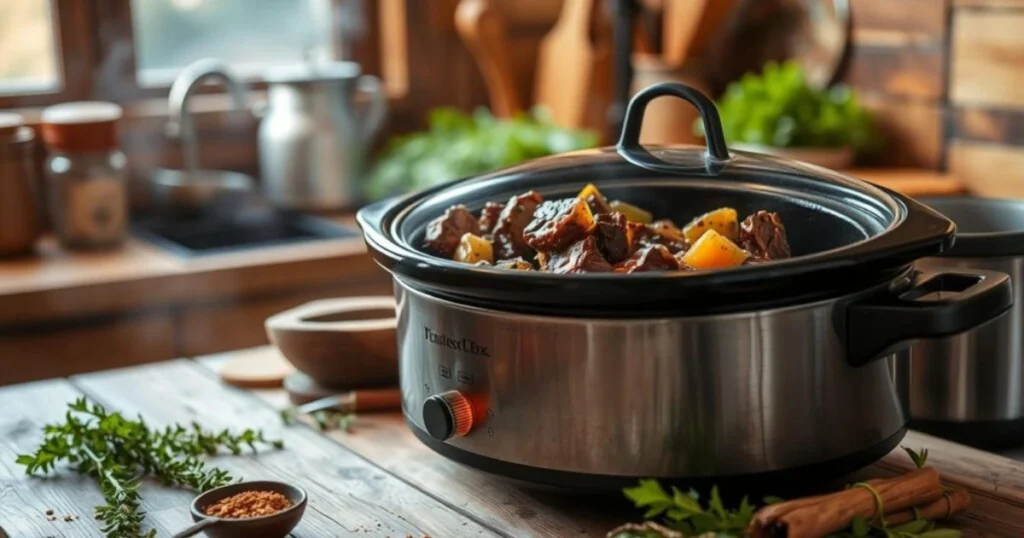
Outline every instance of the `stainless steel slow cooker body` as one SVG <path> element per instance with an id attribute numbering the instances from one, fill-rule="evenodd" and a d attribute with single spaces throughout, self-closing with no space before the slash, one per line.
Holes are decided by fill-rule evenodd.
<path id="1" fill-rule="evenodd" d="M 910 338 L 955 334 L 988 321 L 1010 307 L 1009 283 L 1005 274 L 973 270 L 925 274 L 910 268 L 915 259 L 939 253 L 951 243 L 955 226 L 940 214 L 906 197 L 824 169 L 770 157 L 727 151 L 713 103 L 690 87 L 663 83 L 638 93 L 629 106 L 618 146 L 557 156 L 480 177 L 462 180 L 363 208 L 357 216 L 371 255 L 395 277 L 403 409 L 411 427 L 427 445 L 450 458 L 509 477 L 559 486 L 615 487 L 644 476 L 723 482 L 804 474 L 818 478 L 859 467 L 887 453 L 902 437 L 906 421 L 885 359 L 902 359 Z M 795 258 L 722 271 L 562 275 L 478 267 L 430 256 L 420 249 L 426 224 L 455 202 L 473 209 L 533 189 L 545 197 L 571 197 L 590 181 L 605 193 L 680 222 L 709 209 L 729 205 L 745 214 L 760 209 L 778 212 L 785 223 Z M 644 107 L 659 95 L 683 98 L 701 110 L 708 147 L 642 147 L 638 142 Z"/>
<path id="2" fill-rule="evenodd" d="M 642 319 L 594 319 L 527 315 L 466 306 L 431 296 L 396 278 L 400 375 L 406 420 L 422 441 L 449 457 L 489 471 L 526 480 L 559 485 L 614 486 L 616 478 L 653 477 L 721 478 L 803 468 L 807 473 L 830 474 L 859 468 L 890 451 L 903 436 L 906 419 L 894 390 L 887 361 L 878 360 L 857 368 L 846 363 L 844 343 L 834 327 L 834 313 L 854 296 L 845 296 L 782 309 L 707 316 Z M 444 424 L 433 424 L 424 404 L 437 395 L 450 399 L 466 398 L 474 408 L 468 435 L 445 438 Z"/>
<path id="3" fill-rule="evenodd" d="M 968 332 L 943 338 L 922 340 L 914 343 L 909 361 L 897 363 L 897 385 L 906 402 L 914 428 L 975 446 L 995 448 L 1024 444 L 1024 296 L 1024 201 L 968 197 L 920 200 L 958 223 L 957 240 L 953 248 L 936 257 L 923 258 L 915 266 L 925 270 L 939 267 L 998 271 L 1009 275 L 1013 284 L 1014 305 L 1007 313 Z"/>

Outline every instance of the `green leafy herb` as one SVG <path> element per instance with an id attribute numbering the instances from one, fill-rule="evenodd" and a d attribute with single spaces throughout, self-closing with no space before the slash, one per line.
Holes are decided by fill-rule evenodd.
<path id="1" fill-rule="evenodd" d="M 638 508 L 647 508 L 643 519 L 650 519 L 663 514 L 666 526 L 681 532 L 686 536 L 695 536 L 707 533 L 716 533 L 721 536 L 740 536 L 749 523 L 754 513 L 754 506 L 744 497 L 738 510 L 727 510 L 722 503 L 717 487 L 712 488 L 707 508 L 703 507 L 699 501 L 699 495 L 694 491 L 684 492 L 674 487 L 668 492 L 655 480 L 641 480 L 638 486 L 624 489 L 624 493 Z"/>
<path id="2" fill-rule="evenodd" d="M 64 422 L 45 426 L 43 440 L 34 453 L 19 455 L 16 462 L 24 466 L 28 475 L 40 475 L 53 471 L 58 463 L 66 463 L 76 472 L 96 478 L 107 504 L 96 507 L 96 518 L 102 523 L 102 531 L 110 538 L 154 537 L 155 531 L 142 532 L 145 513 L 140 508 L 139 486 L 143 476 L 153 476 L 166 485 L 203 491 L 229 483 L 233 478 L 224 470 L 207 467 L 198 457 L 204 455 L 212 455 L 223 449 L 237 455 L 246 447 L 256 452 L 258 444 L 280 449 L 284 446 L 281 441 L 266 439 L 261 431 L 248 429 L 240 433 L 205 431 L 196 422 L 187 427 L 179 425 L 158 429 L 149 427 L 141 417 L 137 420 L 126 419 L 119 412 L 110 413 L 98 404 L 90 405 L 82 398 L 68 404 Z"/>
<path id="3" fill-rule="evenodd" d="M 372 172 L 367 187 L 368 198 L 376 199 L 427 187 L 460 178 L 484 173 L 535 158 L 594 146 L 598 139 L 593 133 L 562 129 L 552 124 L 546 113 L 539 109 L 508 119 L 498 119 L 484 109 L 467 114 L 451 108 L 438 108 L 429 113 L 429 130 L 396 138 L 390 144 Z"/>
<path id="4" fill-rule="evenodd" d="M 908 455 L 914 463 L 918 469 L 925 468 L 928 455 L 928 449 L 922 449 L 919 451 L 915 451 L 907 447 L 901 447 Z"/>
<path id="5" fill-rule="evenodd" d="M 342 412 L 334 410 L 323 410 L 314 412 L 310 415 L 318 429 L 322 431 L 331 430 L 339 430 L 347 432 L 351 430 L 351 426 L 356 418 L 356 414 L 351 412 Z M 290 425 L 296 422 L 298 412 L 296 407 L 287 407 L 280 410 L 279 413 L 282 420 L 286 425 Z"/>
<path id="6" fill-rule="evenodd" d="M 777 147 L 823 147 L 827 148 L 850 147 L 862 151 L 878 141 L 870 113 L 859 104 L 854 92 L 845 86 L 835 86 L 826 90 L 819 90 L 809 86 L 801 66 L 793 61 L 782 64 L 769 63 L 760 75 L 749 73 L 728 86 L 718 104 L 726 141 Z M 699 131 L 703 127 L 697 122 L 696 126 Z"/>

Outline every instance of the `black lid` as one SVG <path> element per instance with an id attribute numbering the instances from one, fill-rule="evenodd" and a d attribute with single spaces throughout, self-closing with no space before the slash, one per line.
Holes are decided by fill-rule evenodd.
<path id="1" fill-rule="evenodd" d="M 856 289 L 891 277 L 914 260 L 941 252 L 953 240 L 954 224 L 928 207 L 893 192 L 820 167 L 773 157 L 727 150 L 714 104 L 693 88 L 665 82 L 636 94 L 629 106 L 618 146 L 552 156 L 475 178 L 465 179 L 362 208 L 357 217 L 374 259 L 397 276 L 426 291 L 468 303 L 518 310 L 616 317 L 635 315 L 713 313 L 792 304 Z M 620 199 L 643 207 L 658 217 L 682 222 L 716 207 L 733 206 L 743 215 L 762 209 L 779 213 L 786 226 L 794 258 L 718 271 L 617 274 L 560 274 L 514 271 L 468 265 L 427 254 L 420 249 L 427 223 L 458 202 L 476 211 L 488 201 L 505 201 L 514 195 L 533 189 L 546 198 L 574 197 L 586 183 L 594 183 L 609 199 Z M 701 112 L 710 146 L 641 147 L 638 141 L 644 108 L 653 98 L 669 94 L 692 102 Z"/>
<path id="2" fill-rule="evenodd" d="M 1020 200 L 997 199 L 965 196 L 956 197 L 924 198 L 919 200 L 953 221 L 957 227 L 955 243 L 952 248 L 941 254 L 946 257 L 1003 257 L 1024 255 L 1024 201 Z"/>

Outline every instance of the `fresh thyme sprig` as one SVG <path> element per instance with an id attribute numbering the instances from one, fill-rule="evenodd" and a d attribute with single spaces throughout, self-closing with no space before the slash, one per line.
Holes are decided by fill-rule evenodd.
<path id="1" fill-rule="evenodd" d="M 106 411 L 103 407 L 81 398 L 69 404 L 64 422 L 45 426 L 43 440 L 34 453 L 19 455 L 16 462 L 25 466 L 27 475 L 39 475 L 53 471 L 58 463 L 66 463 L 78 473 L 94 477 L 98 482 L 106 504 L 96 507 L 96 518 L 101 521 L 103 532 L 110 538 L 155 537 L 155 531 L 142 532 L 145 514 L 141 509 L 139 490 L 142 476 L 154 476 L 166 485 L 204 491 L 230 482 L 232 478 L 225 470 L 207 467 L 199 456 L 216 454 L 223 448 L 237 456 L 246 446 L 255 452 L 259 444 L 282 449 L 283 443 L 277 440 L 267 440 L 261 431 L 248 429 L 237 435 L 225 430 L 218 432 L 205 431 L 196 422 L 187 427 L 178 425 L 160 430 L 149 427 L 140 416 L 138 420 L 125 419 L 120 413 Z"/>

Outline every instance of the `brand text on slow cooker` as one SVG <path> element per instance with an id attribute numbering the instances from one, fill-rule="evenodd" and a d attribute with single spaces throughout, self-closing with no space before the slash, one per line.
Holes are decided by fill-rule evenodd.
<path id="1" fill-rule="evenodd" d="M 489 357 L 487 346 L 480 345 L 472 339 L 464 338 L 458 339 L 449 337 L 443 334 L 432 331 L 429 327 L 424 327 L 424 338 L 431 343 L 455 350 L 477 355 Z"/>

